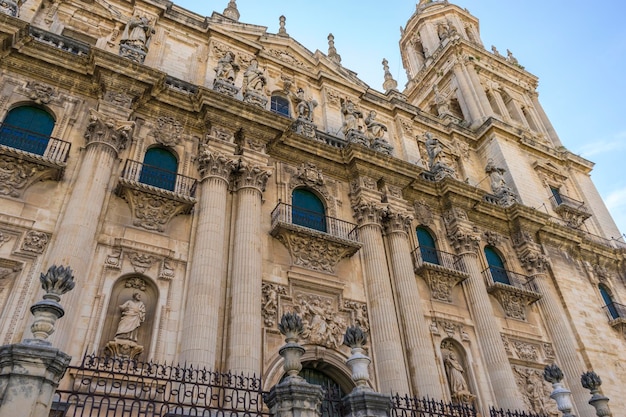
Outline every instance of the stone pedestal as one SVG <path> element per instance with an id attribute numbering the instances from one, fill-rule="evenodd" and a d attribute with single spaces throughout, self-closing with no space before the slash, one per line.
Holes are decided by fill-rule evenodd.
<path id="1" fill-rule="evenodd" d="M 270 414 L 275 417 L 321 417 L 321 405 L 323 398 L 323 392 L 321 386 L 310 384 L 301 379 L 293 378 L 287 378 L 286 380 L 273 387 L 264 399 L 270 410 Z"/>
<path id="2" fill-rule="evenodd" d="M 50 408 L 54 393 L 72 357 L 55 348 L 47 346 L 23 344 L 14 344 L 0 347 L 0 417 L 48 417 Z"/>
<path id="3" fill-rule="evenodd" d="M 367 388 L 356 388 L 342 400 L 344 408 L 344 417 L 388 417 L 391 406 L 391 401 L 389 395 L 379 393 Z"/>
<path id="4" fill-rule="evenodd" d="M 116 340 L 109 341 L 104 348 L 104 352 L 106 356 L 116 359 L 121 359 L 134 360 L 144 351 L 144 347 L 138 344 L 136 341 L 123 339 L 114 339 Z"/>

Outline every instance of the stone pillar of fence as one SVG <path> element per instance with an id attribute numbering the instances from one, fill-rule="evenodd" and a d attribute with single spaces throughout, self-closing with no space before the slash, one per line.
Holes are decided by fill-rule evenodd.
<path id="1" fill-rule="evenodd" d="M 74 288 L 74 283 L 71 269 L 52 265 L 46 273 L 40 276 L 42 287 L 46 293 L 41 300 L 30 307 L 34 318 L 31 328 L 33 339 L 24 339 L 21 343 L 0 346 L 0 417 L 48 417 L 54 393 L 69 364 L 71 357 L 53 346 L 47 339 L 55 331 L 55 322 L 65 314 L 60 302 L 60 296 Z"/>
<path id="2" fill-rule="evenodd" d="M 350 393 L 343 398 L 344 417 L 388 417 L 390 413 L 391 401 L 389 395 L 376 392 L 369 386 L 369 372 L 368 368 L 371 361 L 369 357 L 364 354 L 364 347 L 367 341 L 366 334 L 357 326 L 351 326 L 347 330 L 344 336 L 344 344 L 351 348 L 351 355 L 346 362 L 352 371 L 352 379 L 357 386 Z"/>
<path id="3" fill-rule="evenodd" d="M 286 376 L 282 381 L 273 387 L 264 399 L 270 410 L 270 414 L 275 417 L 321 417 L 321 406 L 323 398 L 322 386 L 307 383 L 304 379 L 298 375 L 302 367 L 300 359 L 306 350 L 296 342 L 303 331 L 302 319 L 296 313 L 286 313 L 281 318 L 278 328 L 285 337 L 286 344 L 278 351 L 284 360 L 283 366 Z"/>

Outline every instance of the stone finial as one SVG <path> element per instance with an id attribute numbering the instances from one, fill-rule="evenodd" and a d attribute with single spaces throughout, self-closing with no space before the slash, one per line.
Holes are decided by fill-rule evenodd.
<path id="1" fill-rule="evenodd" d="M 302 320 L 296 313 L 287 312 L 282 316 L 278 325 L 279 330 L 286 338 L 286 343 L 292 342 L 296 342 L 304 330 Z"/>
<path id="2" fill-rule="evenodd" d="M 584 388 L 589 390 L 593 397 L 587 402 L 596 409 L 596 415 L 599 417 L 610 417 L 612 414 L 608 406 L 609 398 L 599 393 L 600 387 L 602 383 L 601 378 L 592 370 L 581 375 L 581 383 Z"/>
<path id="3" fill-rule="evenodd" d="M 346 331 L 344 335 L 343 344 L 351 348 L 363 348 L 367 342 L 367 334 L 358 326 L 349 326 Z"/>
<path id="4" fill-rule="evenodd" d="M 228 18 L 233 20 L 238 21 L 240 17 L 240 14 L 237 8 L 236 0 L 230 0 L 226 8 L 223 13 L 224 16 Z"/>
<path id="5" fill-rule="evenodd" d="M 563 371 L 555 364 L 547 365 L 544 369 L 544 379 L 548 382 L 552 384 L 559 383 L 563 380 L 564 376 Z"/>
<path id="6" fill-rule="evenodd" d="M 283 15 L 282 14 L 279 18 L 279 28 L 278 35 L 281 36 L 286 36 L 284 37 L 290 36 L 287 34 L 286 27 L 286 17 Z"/>
<path id="7" fill-rule="evenodd" d="M 392 75 L 390 72 L 388 63 L 387 59 L 384 58 L 382 62 L 383 67 L 384 71 L 384 79 L 383 88 L 387 94 L 392 91 L 397 91 L 397 87 L 398 83 L 394 80 Z"/>
<path id="8" fill-rule="evenodd" d="M 328 51 L 328 57 L 332 60 L 338 64 L 342 63 L 341 62 L 341 57 L 337 52 L 337 50 L 334 45 L 334 35 L 331 33 L 327 36 L 329 48 Z"/>
<path id="9" fill-rule="evenodd" d="M 64 316 L 64 310 L 59 303 L 61 296 L 74 288 L 75 284 L 71 268 L 67 267 L 52 265 L 45 274 L 40 274 L 40 279 L 43 289 L 46 293 L 42 300 L 32 305 L 30 309 L 34 319 L 31 329 L 34 339 L 25 340 L 25 344 L 51 346 L 50 342 L 46 340 L 55 330 L 55 324 L 58 319 Z"/>
<path id="10" fill-rule="evenodd" d="M 304 329 L 302 319 L 296 313 L 288 312 L 283 314 L 278 324 L 278 329 L 285 337 L 286 344 L 280 348 L 279 353 L 284 359 L 283 367 L 288 379 L 293 380 L 304 380 L 298 375 L 302 367 L 300 359 L 306 350 L 296 342 Z"/>

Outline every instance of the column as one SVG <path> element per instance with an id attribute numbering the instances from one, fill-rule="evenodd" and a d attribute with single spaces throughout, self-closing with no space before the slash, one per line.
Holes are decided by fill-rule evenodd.
<path id="1" fill-rule="evenodd" d="M 461 94 L 461 98 L 466 106 L 468 113 L 469 121 L 473 123 L 481 119 L 482 116 L 478 101 L 474 95 L 472 89 L 469 84 L 469 80 L 467 79 L 463 64 L 460 62 L 454 65 L 453 71 Z"/>
<path id="2" fill-rule="evenodd" d="M 231 306 L 229 316 L 227 358 L 227 369 L 235 373 L 254 374 L 261 375 L 261 355 L 262 319 L 260 301 L 262 297 L 262 257 L 261 214 L 262 196 L 267 180 L 271 174 L 267 166 L 257 165 L 253 161 L 242 160 L 239 165 L 235 186 L 237 194 L 237 202 L 233 240 L 232 267 L 230 286 Z"/>
<path id="3" fill-rule="evenodd" d="M 385 218 L 386 233 L 388 242 L 392 273 L 394 280 L 398 307 L 402 320 L 402 329 L 405 336 L 406 352 L 409 365 L 409 375 L 414 393 L 422 397 L 426 396 L 436 399 L 443 399 L 444 395 L 441 387 L 436 358 L 431 340 L 430 332 L 425 320 L 424 311 L 419 293 L 412 261 L 407 231 L 411 223 L 411 218 L 408 214 L 388 212 Z"/>
<path id="4" fill-rule="evenodd" d="M 469 309 L 475 325 L 475 329 L 480 348 L 498 407 L 511 410 L 522 410 L 526 408 L 519 391 L 506 352 L 501 336 L 500 328 L 493 311 L 478 259 L 478 254 L 480 238 L 467 220 L 467 214 L 458 209 L 454 209 L 447 216 L 448 237 L 451 241 L 454 248 L 461 257 L 470 276 L 463 284 L 468 299 Z"/>
<path id="5" fill-rule="evenodd" d="M 579 376 L 585 368 L 585 364 L 580 361 L 575 338 L 567 320 L 563 320 L 566 314 L 553 287 L 547 274 L 548 260 L 532 242 L 525 242 L 522 247 L 517 249 L 521 252 L 520 260 L 532 279 L 542 297 L 536 302 L 543 314 L 546 326 L 554 345 L 555 350 L 558 357 L 558 362 L 568 382 L 567 386 L 572 392 L 574 403 L 577 409 L 577 415 L 592 415 L 596 412 L 588 403 L 588 394 L 579 382 Z"/>
<path id="6" fill-rule="evenodd" d="M 226 225 L 226 208 L 229 178 L 237 162 L 220 152 L 204 149 L 199 154 L 197 160 L 201 180 L 198 192 L 199 196 L 196 208 L 197 224 L 191 261 L 181 345 L 181 361 L 197 367 L 205 367 L 209 369 L 216 369 L 216 358 L 220 328 L 220 313 L 223 309 L 225 289 Z"/>
<path id="7" fill-rule="evenodd" d="M 387 393 L 411 394 L 405 370 L 404 355 L 396 313 L 394 306 L 394 301 L 382 234 L 381 220 L 383 207 L 374 203 L 360 203 L 353 206 L 354 213 L 359 225 L 359 236 L 363 246 L 360 252 L 365 272 L 372 344 L 375 354 L 375 364 L 378 376 L 379 391 Z"/>
<path id="8" fill-rule="evenodd" d="M 61 222 L 57 227 L 57 232 L 48 257 L 48 263 L 53 263 L 69 265 L 74 271 L 76 278 L 76 289 L 66 298 L 67 314 L 75 319 L 63 321 L 54 336 L 62 350 L 73 356 L 82 354 L 83 344 L 75 342 L 85 340 L 90 311 L 81 311 L 81 308 L 92 308 L 83 298 L 83 290 L 88 279 L 89 268 L 96 245 L 96 234 L 100 224 L 100 219 L 107 194 L 111 175 L 119 152 L 128 144 L 135 122 L 116 119 L 91 109 L 85 137 L 87 141 L 82 162 Z"/>

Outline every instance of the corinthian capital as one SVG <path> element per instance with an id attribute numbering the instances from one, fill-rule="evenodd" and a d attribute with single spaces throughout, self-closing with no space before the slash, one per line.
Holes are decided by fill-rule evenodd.
<path id="1" fill-rule="evenodd" d="M 391 234 L 389 233 L 406 232 L 410 228 L 413 218 L 410 214 L 402 212 L 397 212 L 390 210 L 386 210 L 383 217 L 386 233 Z"/>
<path id="2" fill-rule="evenodd" d="M 473 253 L 477 253 L 479 248 L 480 239 L 480 235 L 476 231 L 463 228 L 456 228 L 448 232 L 448 237 L 452 245 L 456 252 L 460 254 L 469 252 Z"/>
<path id="3" fill-rule="evenodd" d="M 353 208 L 355 218 L 359 226 L 364 226 L 369 224 L 373 224 L 380 225 L 382 220 L 383 215 L 385 212 L 385 207 L 379 203 L 369 202 L 360 202 L 352 205 L 352 210 Z"/>
<path id="4" fill-rule="evenodd" d="M 87 140 L 88 144 L 99 143 L 109 146 L 117 153 L 125 148 L 131 137 L 135 122 L 124 120 L 117 120 L 95 110 L 90 108 L 89 113 L 89 123 L 84 136 Z"/>
<path id="5" fill-rule="evenodd" d="M 254 165 L 244 160 L 240 160 L 235 170 L 237 174 L 235 181 L 235 189 L 238 190 L 244 188 L 255 188 L 261 192 L 264 192 L 268 180 L 272 173 L 272 171 L 266 166 Z"/>
<path id="6" fill-rule="evenodd" d="M 205 149 L 200 152 L 196 160 L 198 165 L 198 170 L 202 179 L 213 177 L 220 178 L 227 182 L 231 174 L 235 170 L 237 162 L 219 152 L 211 152 L 209 149 Z"/>

